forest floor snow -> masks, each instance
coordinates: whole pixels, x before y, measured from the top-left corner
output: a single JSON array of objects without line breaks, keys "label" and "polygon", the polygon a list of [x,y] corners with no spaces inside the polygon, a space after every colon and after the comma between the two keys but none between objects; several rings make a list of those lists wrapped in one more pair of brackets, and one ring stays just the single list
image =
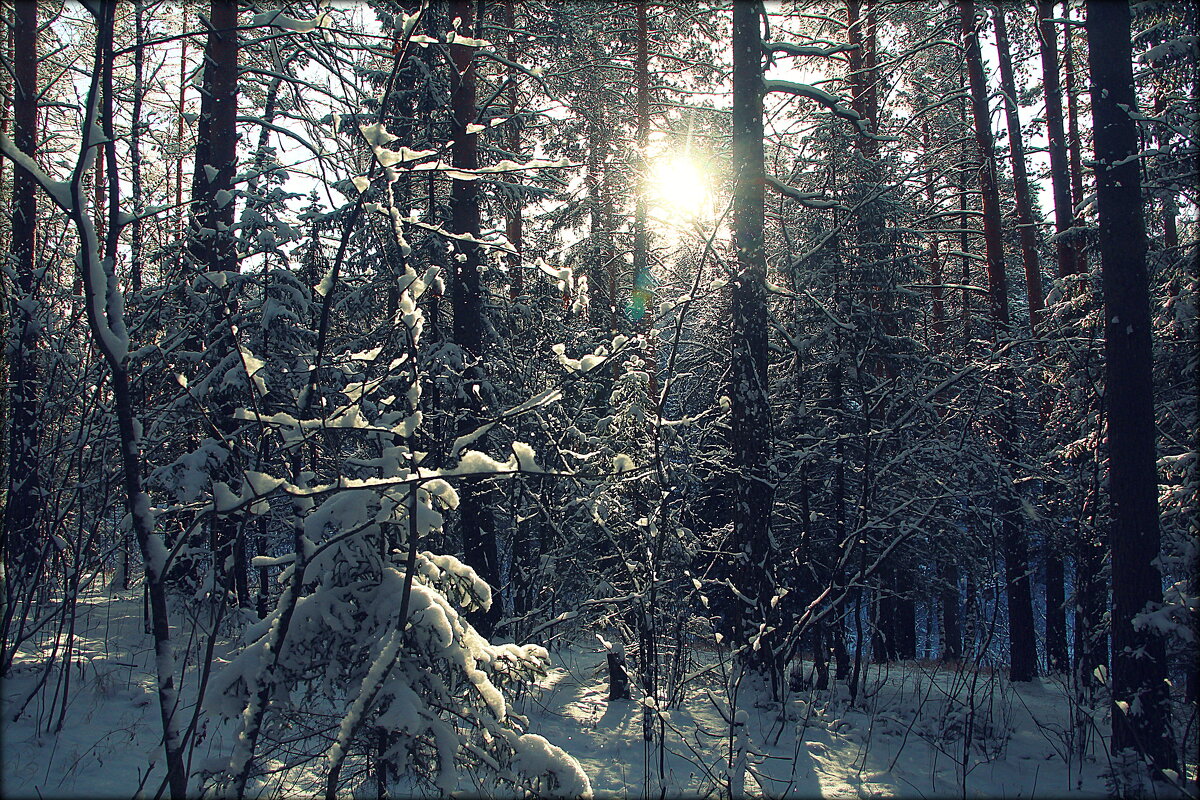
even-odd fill
[{"label": "forest floor snow", "polygon": [[[526,692],[513,707],[528,718],[530,727],[580,760],[598,797],[635,798],[665,790],[666,797],[727,795],[742,786],[747,794],[775,797],[1106,797],[1104,742],[1093,736],[1086,759],[1071,758],[1069,694],[1061,683],[1047,678],[1017,687],[988,672],[956,671],[921,663],[869,668],[862,693],[852,706],[845,688],[794,691],[784,703],[771,702],[764,688],[743,683],[732,692],[716,653],[692,650],[692,677],[679,692],[680,702],[649,712],[663,744],[644,742],[645,703],[635,700],[609,701],[604,653],[595,648],[569,646],[551,653],[555,666],[535,690]],[[69,688],[57,669],[46,674],[43,656],[52,645],[52,630],[30,642],[3,685],[2,766],[0,790],[4,797],[154,797],[162,780],[161,731],[154,682],[152,640],[143,631],[140,593],[99,590],[80,598]],[[202,724],[192,768],[216,764],[227,758],[227,733]],[[186,709],[196,693],[194,669],[187,674],[181,692]],[[318,775],[294,776],[292,792],[316,788]],[[969,725],[974,743],[964,758],[963,739]],[[731,731],[730,719],[744,721],[744,736]],[[739,770],[739,740],[745,757]],[[731,718],[729,696],[736,695]]]},{"label": "forest floor snow", "polygon": [[[769,701],[765,687],[744,687],[738,693],[748,740],[744,786],[746,794],[796,798],[945,797],[1107,797],[1103,766],[1089,757],[1080,771],[1078,758],[1066,763],[1069,704],[1062,685],[1046,678],[1017,688],[995,676],[906,664],[890,668],[870,666],[865,690],[852,707],[844,685],[834,690],[794,692],[784,704]],[[598,797],[629,798],[656,795],[660,780],[668,797],[729,795],[737,786],[737,744],[730,732],[728,695],[714,669],[708,687],[696,680],[678,706],[662,711],[664,750],[643,743],[643,705],[637,701],[608,701],[603,654],[569,650],[556,654],[560,664],[543,683],[543,693],[526,701],[532,729],[568,750],[583,763]],[[973,725],[976,741],[963,766],[963,725],[971,714],[971,688],[976,699]]]}]

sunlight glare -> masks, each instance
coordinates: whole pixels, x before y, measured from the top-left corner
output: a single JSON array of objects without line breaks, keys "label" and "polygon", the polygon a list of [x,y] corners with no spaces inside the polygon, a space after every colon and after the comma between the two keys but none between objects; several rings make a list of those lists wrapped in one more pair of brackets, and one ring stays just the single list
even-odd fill
[{"label": "sunlight glare", "polygon": [[694,221],[707,207],[710,199],[710,188],[708,175],[699,163],[685,155],[657,159],[651,169],[650,182],[651,203],[656,208],[658,216],[668,222],[683,223]]}]

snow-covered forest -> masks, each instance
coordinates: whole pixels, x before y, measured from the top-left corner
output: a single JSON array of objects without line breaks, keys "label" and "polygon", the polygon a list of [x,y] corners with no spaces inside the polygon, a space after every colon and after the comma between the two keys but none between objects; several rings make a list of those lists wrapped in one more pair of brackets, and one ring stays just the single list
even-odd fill
[{"label": "snow-covered forest", "polygon": [[1198,575],[1197,260],[1200,249],[1200,10],[1194,0],[1015,2],[860,0],[561,2],[553,0],[14,0],[0,6],[0,177],[4,358],[0,366],[3,797],[1031,797],[1198,797]]}]

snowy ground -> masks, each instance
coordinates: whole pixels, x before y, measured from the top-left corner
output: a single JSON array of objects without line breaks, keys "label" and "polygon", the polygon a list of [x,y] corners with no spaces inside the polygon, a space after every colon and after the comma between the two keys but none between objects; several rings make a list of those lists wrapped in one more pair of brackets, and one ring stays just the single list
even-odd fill
[{"label": "snowy ground", "polygon": [[[749,743],[747,793],[779,797],[949,797],[1024,797],[1107,797],[1101,765],[1087,762],[1083,771],[1069,770],[1061,754],[1069,751],[1061,734],[1069,708],[1061,687],[1047,681],[1035,682],[1017,692],[982,675],[977,683],[976,734],[980,739],[963,768],[962,728],[970,709],[963,675],[909,665],[883,673],[872,666],[866,694],[852,710],[845,690],[801,693],[782,706],[762,701],[763,692],[742,689],[740,703],[746,712]],[[532,727],[580,758],[599,797],[639,797],[654,791],[658,770],[657,751],[643,746],[642,705],[629,701],[608,701],[601,654],[571,654],[550,678],[544,695],[531,703]],[[666,710],[666,750],[662,769],[668,796],[727,793],[736,756],[720,679],[714,675],[707,688],[694,686],[679,708]]]},{"label": "snowy ground", "polygon": [[[745,719],[745,790],[774,797],[1083,797],[1106,796],[1104,743],[1094,739],[1088,759],[1069,758],[1070,705],[1063,687],[1047,679],[1016,690],[994,675],[957,672],[913,664],[885,671],[871,666],[864,694],[852,708],[844,689],[796,693],[783,706],[763,701],[764,692],[741,686],[733,719]],[[150,670],[153,659],[150,639],[143,631],[139,593],[111,596],[101,590],[81,599],[69,687],[57,670],[49,674],[45,691],[35,691],[45,672],[28,653],[3,686],[3,797],[132,797],[140,791],[153,798],[162,778],[158,708]],[[663,711],[664,750],[643,743],[643,705],[636,701],[608,701],[603,653],[580,647],[554,652],[556,666],[537,691],[526,694],[515,707],[530,718],[530,728],[579,758],[588,773],[597,797],[639,797],[663,787],[668,797],[725,794],[739,785],[738,737],[731,734],[728,692],[714,653],[691,654],[697,664],[714,668],[684,685],[683,703]],[[224,761],[223,732],[202,725],[192,770]],[[182,689],[186,704],[196,695],[195,675],[191,672]],[[963,757],[963,732],[969,725],[976,745]],[[49,630],[37,645],[50,646]]]}]

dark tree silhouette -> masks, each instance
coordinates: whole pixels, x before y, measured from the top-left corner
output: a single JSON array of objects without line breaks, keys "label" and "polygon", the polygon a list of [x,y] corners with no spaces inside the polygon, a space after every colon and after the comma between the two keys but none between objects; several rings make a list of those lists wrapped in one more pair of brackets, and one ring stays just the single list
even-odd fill
[{"label": "dark tree silhouette", "polygon": [[[462,348],[466,367],[467,405],[472,407],[463,420],[464,433],[474,428],[485,399],[482,395],[485,320],[484,295],[481,272],[482,254],[479,246],[469,241],[458,240],[454,246],[463,258],[454,262],[452,296],[454,341]],[[489,488],[481,479],[465,481],[460,489],[459,519],[465,560],[496,591],[500,583],[495,524],[488,502]],[[466,129],[476,122],[476,79],[473,46],[452,41],[450,46],[452,106],[452,161],[455,168],[470,170],[478,169],[478,136]],[[451,231],[477,238],[480,234],[480,214],[477,182],[455,178],[451,183]],[[473,37],[475,5],[469,0],[454,0],[449,18],[459,20],[456,37]],[[474,613],[472,621],[484,636],[490,635],[499,619],[502,607],[498,593],[490,609]]]},{"label": "dark tree silhouette", "polygon": [[[762,117],[764,89],[762,73],[761,4],[740,2],[733,5],[733,162],[735,181],[733,211],[734,241],[737,255],[736,274],[732,282],[731,359],[731,438],[735,491],[733,548],[736,561],[736,584],[746,599],[737,601],[740,634],[752,637],[768,611],[770,596],[770,519],[773,494],[768,461],[771,454],[770,409],[767,394],[767,347],[766,268],[763,227],[765,178]],[[771,667],[771,649],[765,641],[747,651],[746,663],[765,668]]]},{"label": "dark tree silhouette", "polygon": [[1104,300],[1107,424],[1111,515],[1109,533],[1112,570],[1112,646],[1113,750],[1131,749],[1148,762],[1155,778],[1165,769],[1178,769],[1172,738],[1164,640],[1153,627],[1137,626],[1135,617],[1162,602],[1161,574],[1156,562],[1160,549],[1149,286],[1146,258],[1147,244],[1138,160],[1137,102],[1133,81],[1129,5],[1088,0],[1086,21],[1089,43],[1100,253]]},{"label": "dark tree silhouette", "polygon": [[[996,163],[987,98],[988,91],[983,71],[974,4],[972,0],[962,0],[960,7],[976,139],[981,162],[980,185],[983,201],[983,225],[991,314],[997,342],[1008,339],[1012,334],[996,172]],[[995,501],[1002,532],[1010,637],[1010,676],[1013,681],[1028,681],[1037,675],[1036,652],[1026,537],[1018,521],[1013,488],[1007,479],[998,488]],[[1009,410],[1013,389],[1011,368],[1006,365],[1001,374],[1000,389],[1006,409],[991,419],[1001,460],[1001,475],[1006,475],[1015,455],[1014,430]]]}]

